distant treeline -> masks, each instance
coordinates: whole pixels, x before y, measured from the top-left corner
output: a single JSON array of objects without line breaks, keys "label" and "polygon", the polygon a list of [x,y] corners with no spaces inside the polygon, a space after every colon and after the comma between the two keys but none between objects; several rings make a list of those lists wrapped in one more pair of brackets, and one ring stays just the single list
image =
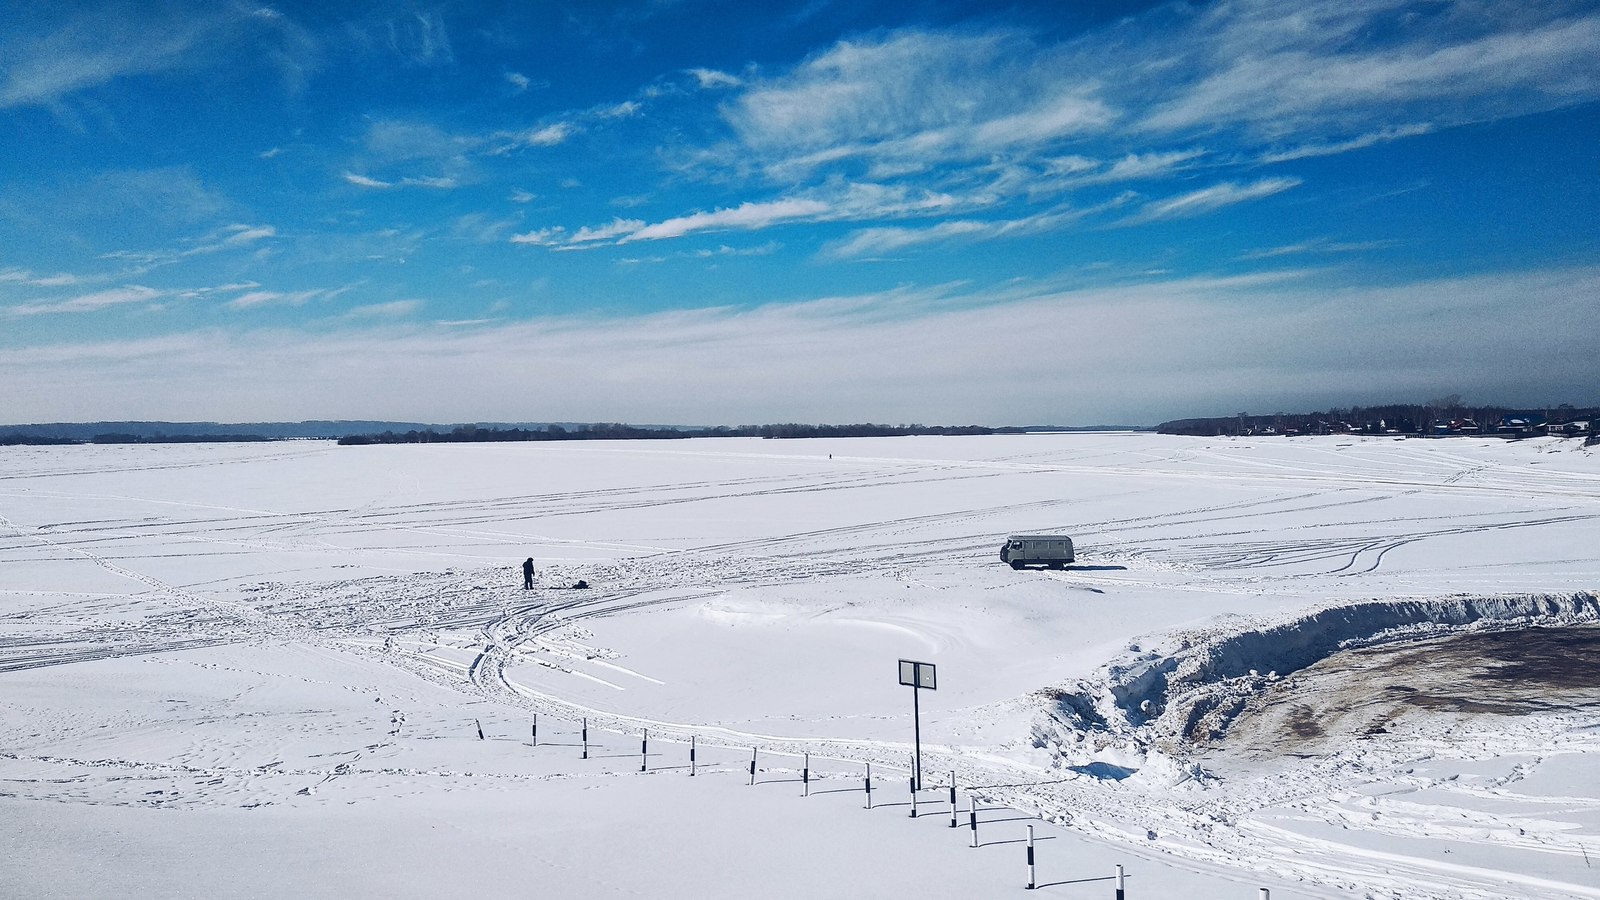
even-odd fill
[{"label": "distant treeline", "polygon": [[1569,404],[1532,409],[1492,405],[1476,406],[1463,404],[1454,396],[1419,404],[1397,404],[1363,407],[1335,408],[1318,412],[1257,415],[1241,412],[1234,415],[1174,420],[1157,425],[1158,433],[1203,436],[1263,434],[1332,434],[1353,433],[1376,434],[1480,434],[1507,433],[1515,427],[1535,426],[1552,430],[1567,423],[1587,423],[1587,428],[1600,421],[1600,407],[1575,407]]},{"label": "distant treeline", "polygon": [[256,442],[277,440],[280,438],[249,434],[226,434],[204,435],[184,434],[174,435],[152,434],[114,433],[95,434],[85,438],[66,437],[20,433],[16,434],[0,434],[0,445],[33,445],[37,446],[91,444],[155,444],[178,443],[241,442]]},{"label": "distant treeline", "polygon": [[869,437],[923,435],[981,435],[1025,433],[1025,428],[996,428],[980,426],[946,426],[861,424],[849,425],[812,425],[796,423],[698,428],[656,428],[610,423],[572,426],[551,425],[538,429],[461,426],[445,431],[429,429],[346,436],[338,440],[341,445],[397,444],[402,443],[451,443],[529,441],[669,439],[715,437],[810,438],[825,437]]},{"label": "distant treeline", "polygon": [[201,439],[221,441],[316,438],[333,439],[349,434],[392,429],[437,427],[422,423],[364,420],[355,421],[314,420],[299,422],[264,422],[242,423],[142,421],[104,421],[84,423],[42,423],[15,425],[0,425],[0,443],[52,444],[57,443],[127,443],[130,438],[142,443],[161,443]]}]

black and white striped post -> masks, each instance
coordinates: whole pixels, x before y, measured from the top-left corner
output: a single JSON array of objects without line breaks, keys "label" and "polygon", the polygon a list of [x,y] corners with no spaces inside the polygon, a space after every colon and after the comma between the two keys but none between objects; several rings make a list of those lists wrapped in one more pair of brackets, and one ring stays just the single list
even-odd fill
[{"label": "black and white striped post", "polygon": [[809,797],[809,754],[807,751],[804,755],[804,759],[802,772],[803,792],[803,797]]},{"label": "black and white striped post", "polygon": [[478,738],[481,741],[486,739],[482,728],[481,723],[478,719],[474,720]]},{"label": "black and white striped post", "polygon": [[979,845],[978,834],[978,803],[975,796],[969,794],[969,820],[971,832],[971,847],[976,849]]},{"label": "black and white striped post", "polygon": [[866,801],[865,809],[872,810],[872,781],[870,763],[866,763],[866,768],[864,780],[864,790]]},{"label": "black and white striped post", "polygon": [[957,793],[955,776],[955,772],[951,771],[951,783],[949,789],[950,815],[950,828],[959,828],[957,814]]},{"label": "black and white striped post", "polygon": [[752,758],[749,764],[749,785],[754,787],[757,764],[757,748],[752,747]]},{"label": "black and white striped post", "polygon": [[535,713],[532,718],[531,734],[532,740],[532,746],[537,747],[538,745],[538,715]]},{"label": "black and white striped post", "polygon": [[691,742],[689,751],[690,771],[690,777],[696,776],[696,737],[691,734]]},{"label": "black and white striped post", "polygon": [[1125,900],[1124,867],[1119,863],[1115,868],[1115,900]]},{"label": "black and white striped post", "polygon": [[644,728],[643,732],[641,746],[641,766],[640,770],[642,774],[647,771],[648,753],[648,730]]},{"label": "black and white striped post", "polygon": [[918,814],[917,805],[918,796],[916,775],[913,773],[909,779],[910,801],[910,810],[909,817],[916,818]]},{"label": "black and white striped post", "polygon": [[1270,900],[1270,890],[1267,888],[1259,888],[1258,900]]},{"label": "black and white striped post", "polygon": [[587,760],[589,756],[588,735],[587,720],[585,716],[582,721],[582,727],[581,731],[582,739],[582,759]]},{"label": "black and white striped post", "polygon": [[1035,858],[1034,825],[1027,825],[1027,832],[1026,858],[1028,870],[1028,878],[1026,889],[1032,890],[1037,888]]}]

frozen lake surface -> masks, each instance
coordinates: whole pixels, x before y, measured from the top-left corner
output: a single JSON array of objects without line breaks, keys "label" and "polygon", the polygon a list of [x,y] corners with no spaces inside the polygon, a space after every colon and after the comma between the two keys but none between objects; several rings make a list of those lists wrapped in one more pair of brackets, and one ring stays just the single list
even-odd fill
[{"label": "frozen lake surface", "polygon": [[[1035,826],[1046,894],[1104,896],[1113,865],[1126,866],[1129,896],[1273,897],[1600,897],[1600,727],[1594,651],[1600,564],[1600,456],[1561,439],[1215,438],[1099,434],[776,441],[753,440],[338,447],[326,442],[0,449],[0,897],[454,896],[484,891],[598,897],[990,896],[1024,886],[1024,827]],[[937,663],[939,690],[921,694],[925,816],[907,816],[912,698],[894,679],[897,657]],[[1070,533],[1079,559],[1068,571],[1012,571],[996,555],[1007,533]],[[969,848],[968,788],[980,798],[980,848]],[[960,788],[961,830],[948,828],[951,773]],[[522,591],[519,562],[538,562],[537,589]],[[873,811],[861,791],[866,763],[875,773]]]}]

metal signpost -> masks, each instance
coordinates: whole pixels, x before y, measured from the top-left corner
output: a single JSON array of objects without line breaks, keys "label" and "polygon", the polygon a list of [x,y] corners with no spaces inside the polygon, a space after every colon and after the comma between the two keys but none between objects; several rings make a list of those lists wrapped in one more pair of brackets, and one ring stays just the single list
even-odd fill
[{"label": "metal signpost", "polygon": [[920,743],[920,712],[918,698],[921,689],[936,690],[936,667],[930,663],[899,659],[899,684],[913,687],[915,755],[913,779],[915,789],[920,790],[922,786]]}]

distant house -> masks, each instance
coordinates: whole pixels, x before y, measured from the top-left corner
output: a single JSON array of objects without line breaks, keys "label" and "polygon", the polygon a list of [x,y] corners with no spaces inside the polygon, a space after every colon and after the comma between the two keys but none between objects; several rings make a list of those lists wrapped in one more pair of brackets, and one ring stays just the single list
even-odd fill
[{"label": "distant house", "polygon": [[1546,420],[1541,416],[1509,414],[1502,417],[1496,430],[1497,434],[1512,437],[1524,437],[1547,434],[1549,429]]},{"label": "distant house", "polygon": [[1563,423],[1558,426],[1551,426],[1552,430],[1558,430],[1562,436],[1581,436],[1591,431],[1591,422],[1586,420]]}]

